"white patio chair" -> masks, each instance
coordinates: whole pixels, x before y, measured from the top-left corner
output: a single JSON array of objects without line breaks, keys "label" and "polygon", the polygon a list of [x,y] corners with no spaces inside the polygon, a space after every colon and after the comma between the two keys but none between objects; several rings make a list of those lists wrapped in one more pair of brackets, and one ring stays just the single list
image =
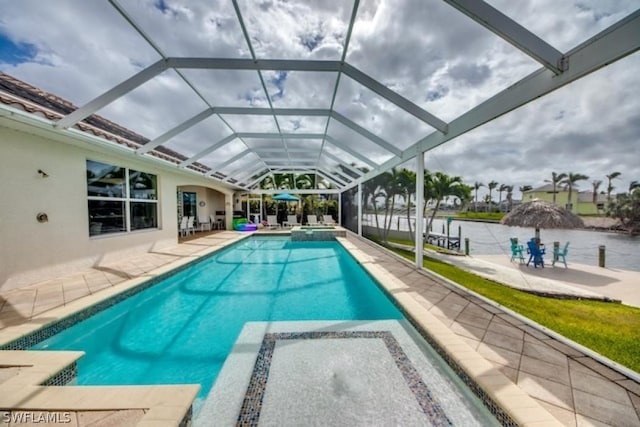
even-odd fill
[{"label": "white patio chair", "polygon": [[280,224],[277,221],[277,215],[267,215],[267,225],[270,229],[273,228],[280,228]]},{"label": "white patio chair", "polygon": [[320,225],[320,222],[318,220],[316,215],[308,215],[307,218],[307,225],[311,226],[315,226]]},{"label": "white patio chair", "polygon": [[288,227],[292,227],[301,225],[301,224],[297,222],[297,216],[295,215],[288,215],[288,219],[283,224],[283,226]]},{"label": "white patio chair", "polygon": [[179,228],[180,235],[185,236],[187,235],[187,229],[188,221],[188,217],[184,216],[185,217],[182,217]]},{"label": "white patio chair", "polygon": [[211,223],[209,218],[205,215],[206,216],[198,216],[198,224],[200,227],[200,232],[205,231],[206,228],[209,231],[211,231]]},{"label": "white patio chair", "polygon": [[337,225],[336,221],[333,219],[332,215],[324,215],[322,218],[322,223],[325,225],[329,226],[333,226]]},{"label": "white patio chair", "polygon": [[195,233],[194,225],[195,217],[191,216],[189,217],[188,217],[186,233],[188,234]]}]

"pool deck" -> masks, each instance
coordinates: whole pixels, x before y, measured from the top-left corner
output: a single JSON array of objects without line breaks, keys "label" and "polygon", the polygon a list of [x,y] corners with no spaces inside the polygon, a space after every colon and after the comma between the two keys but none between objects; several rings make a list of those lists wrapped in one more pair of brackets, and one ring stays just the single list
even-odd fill
[{"label": "pool deck", "polygon": [[[470,360],[468,371],[480,370],[478,382],[488,388],[487,393],[500,402],[508,413],[522,425],[539,426],[555,425],[640,426],[640,385],[638,374],[608,366],[606,361],[527,321],[429,272],[418,270],[409,263],[368,241],[349,234],[343,242],[365,268],[369,269],[423,329],[437,340],[456,361]],[[22,289],[0,293],[0,344],[8,342],[41,325],[69,314],[169,270],[241,239],[247,234],[226,231],[203,234],[169,249],[94,268],[82,273],[56,278]],[[87,425],[85,412],[91,407],[82,397],[74,407],[72,395],[59,388],[36,386],[42,383],[43,369],[29,376],[26,360],[16,363],[14,352],[0,352],[0,407],[55,410],[56,394],[61,400],[57,405],[71,411],[77,425]],[[536,281],[525,275],[527,286],[544,288],[555,283],[558,289],[567,286],[635,304],[632,291],[625,297],[626,288],[616,289],[622,280],[606,269],[595,272],[578,265],[570,264],[568,269],[557,267],[534,273],[549,282]],[[178,413],[185,410],[176,401],[184,402],[194,390],[184,389],[167,401],[162,397],[133,405],[130,394],[125,400],[113,393],[120,406],[98,405],[102,417],[130,416],[141,417],[138,425],[177,425]],[[510,278],[509,274],[525,274],[519,266],[505,265],[504,261],[473,257],[474,263],[466,268],[495,277]],[[23,389],[30,382],[32,390],[22,393],[20,399],[9,398],[14,390]],[[164,415],[163,405],[174,409],[173,415]],[[53,400],[41,400],[37,397],[45,394]],[[547,275],[562,274],[563,281]],[[631,273],[630,280],[637,282],[637,274]],[[82,388],[97,390],[102,388],[72,387],[76,391]],[[455,262],[461,263],[465,258],[457,256]],[[593,282],[585,281],[593,275]]]}]

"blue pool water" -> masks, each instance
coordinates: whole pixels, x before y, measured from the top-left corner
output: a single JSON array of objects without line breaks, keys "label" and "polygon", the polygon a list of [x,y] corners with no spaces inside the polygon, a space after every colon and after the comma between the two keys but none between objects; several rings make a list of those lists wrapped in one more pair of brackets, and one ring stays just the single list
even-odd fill
[{"label": "blue pool water", "polygon": [[363,320],[402,319],[402,315],[351,256],[336,242],[292,242],[289,238],[255,237],[243,241],[208,258],[170,277],[142,292],[36,345],[34,349],[79,350],[87,353],[78,363],[78,384],[94,385],[198,383],[202,386],[199,397],[206,396],[244,324],[251,321],[310,320]]}]

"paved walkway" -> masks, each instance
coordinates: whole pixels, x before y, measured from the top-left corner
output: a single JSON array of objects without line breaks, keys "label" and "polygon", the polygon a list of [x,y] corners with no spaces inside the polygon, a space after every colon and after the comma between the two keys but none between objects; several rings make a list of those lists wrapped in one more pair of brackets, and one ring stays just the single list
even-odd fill
[{"label": "paved walkway", "polygon": [[483,255],[465,256],[445,255],[430,251],[429,255],[473,272],[479,275],[515,288],[543,294],[573,296],[577,297],[619,301],[630,306],[640,307],[640,272],[622,270],[572,263],[568,263],[567,267],[560,263],[553,267],[549,264],[542,268],[534,268],[516,261],[510,261],[509,255]]},{"label": "paved walkway", "polygon": [[[637,374],[627,376],[569,345],[564,341],[535,328],[522,319],[511,315],[487,301],[472,295],[454,284],[414,268],[411,264],[366,240],[350,235],[347,240],[369,256],[371,261],[388,272],[405,286],[403,290],[500,371],[543,406],[565,426],[640,426],[640,385]],[[22,290],[0,293],[0,335],[27,322],[34,316],[45,314],[53,308],[127,282],[131,278],[153,275],[155,271],[166,268],[177,260],[196,257],[241,238],[236,232],[217,232],[180,244],[173,248],[143,255],[120,262],[102,266],[74,275],[52,279]],[[542,282],[545,274],[566,274],[559,268],[531,273],[542,276],[534,279],[521,267],[491,263],[487,260],[474,257],[465,260],[468,268],[496,278],[519,273],[527,279],[520,281],[530,287],[554,285],[557,289],[562,282]],[[563,284],[567,286],[596,286],[599,282],[598,293],[606,292],[616,282],[608,274],[600,273],[594,285],[583,280],[579,284],[577,278],[592,274],[571,264]],[[629,298],[612,294],[611,298],[624,300]],[[461,256],[453,262],[463,263]]]}]

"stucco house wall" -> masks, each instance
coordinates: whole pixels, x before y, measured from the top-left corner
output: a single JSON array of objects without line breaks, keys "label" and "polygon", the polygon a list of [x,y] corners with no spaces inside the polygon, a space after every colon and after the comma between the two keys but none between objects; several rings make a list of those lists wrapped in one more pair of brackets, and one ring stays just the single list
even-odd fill
[{"label": "stucco house wall", "polygon": [[[177,190],[178,186],[195,186],[209,202],[203,208],[203,214],[232,207],[233,191],[206,178],[160,164],[155,160],[121,155],[113,148],[62,140],[56,134],[48,135],[41,130],[11,126],[9,122],[0,120],[0,195],[1,199],[0,218],[0,291],[27,286],[52,275],[73,273],[105,262],[175,245],[178,237]],[[87,159],[156,174],[158,178],[158,228],[89,237],[89,228],[86,171]],[[37,222],[37,213],[47,213],[48,222]],[[37,172],[40,168],[48,177]]]}]

